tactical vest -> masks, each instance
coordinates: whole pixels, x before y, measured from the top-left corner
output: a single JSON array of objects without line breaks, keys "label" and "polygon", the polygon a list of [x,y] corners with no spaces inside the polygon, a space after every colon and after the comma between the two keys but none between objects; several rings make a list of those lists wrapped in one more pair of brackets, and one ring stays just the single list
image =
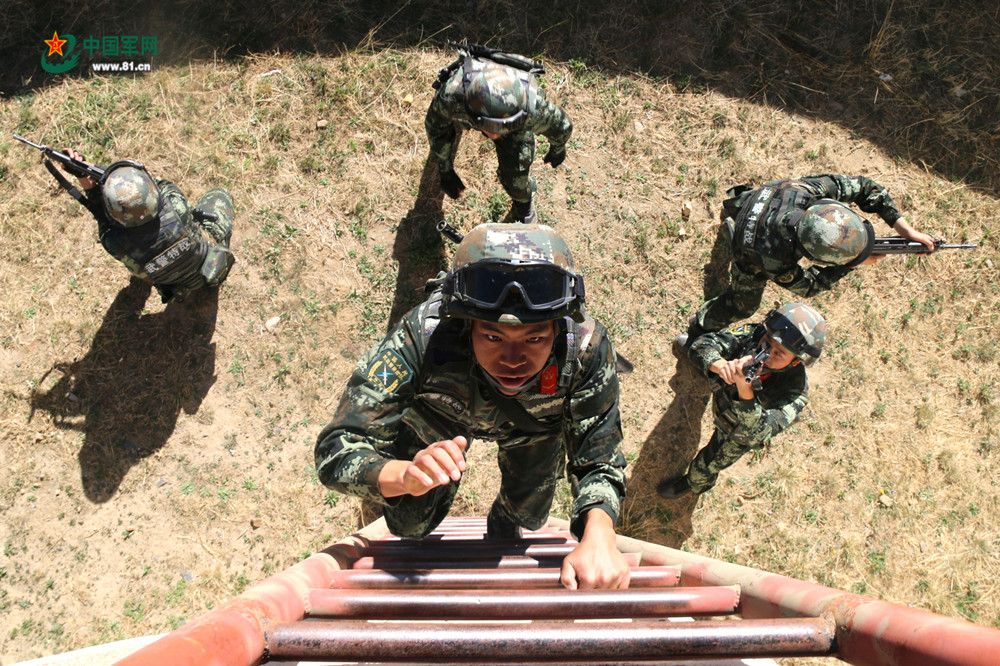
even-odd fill
[{"label": "tactical vest", "polygon": [[[763,268],[762,255],[774,249],[792,255],[786,259],[794,264],[798,257],[796,234],[797,225],[816,196],[790,180],[783,180],[748,192],[744,190],[736,204],[739,209],[735,217],[732,244],[734,257],[759,269]],[[779,226],[778,221],[786,211],[793,211]]]},{"label": "tactical vest", "polygon": [[[464,55],[441,72],[441,76],[447,75],[444,80],[436,82],[445,87],[445,92],[461,102],[450,105],[449,109],[452,121],[456,122],[466,128],[474,128],[472,117],[465,104],[465,91],[469,83],[483,68],[497,61],[480,58],[469,55]],[[538,99],[545,99],[545,92],[539,87],[534,73],[510,65],[505,62],[501,64],[514,72],[523,85],[526,92],[526,104],[525,111],[529,116],[535,111]]]},{"label": "tactical vest", "polygon": [[177,291],[183,293],[203,286],[206,280],[201,271],[209,245],[201,238],[191,237],[169,199],[163,196],[163,204],[156,220],[138,227],[127,228],[112,224],[105,233],[114,244],[121,248],[129,258],[143,270],[154,284],[173,287]]}]

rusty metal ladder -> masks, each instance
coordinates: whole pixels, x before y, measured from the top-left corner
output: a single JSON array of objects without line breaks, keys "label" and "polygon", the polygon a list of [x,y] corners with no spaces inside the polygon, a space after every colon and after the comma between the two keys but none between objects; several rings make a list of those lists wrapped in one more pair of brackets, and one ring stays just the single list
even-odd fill
[{"label": "rusty metal ladder", "polygon": [[356,541],[356,546],[335,546],[349,568],[334,573],[329,589],[309,589],[304,620],[271,624],[265,631],[264,663],[438,663],[687,663],[748,658],[834,655],[835,624],[830,617],[740,618],[740,586],[680,586],[680,567],[642,564],[638,553],[624,553],[632,566],[630,590],[565,590],[559,582],[560,561],[578,544],[565,529],[547,526],[518,540],[485,540],[485,518],[447,518],[426,540],[401,540],[388,533]]}]

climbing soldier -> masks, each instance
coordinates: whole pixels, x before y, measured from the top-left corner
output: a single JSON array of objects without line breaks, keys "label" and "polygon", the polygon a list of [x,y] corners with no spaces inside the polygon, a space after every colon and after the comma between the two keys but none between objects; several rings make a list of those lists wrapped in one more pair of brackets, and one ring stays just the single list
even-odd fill
[{"label": "climbing soldier", "polygon": [[387,527],[397,536],[420,539],[430,533],[448,513],[466,467],[465,452],[474,438],[497,441],[501,487],[487,517],[488,538],[518,538],[523,528],[538,529],[547,519],[559,476],[568,475],[574,498],[569,528],[580,544],[564,559],[561,580],[569,588],[626,588],[630,569],[615,545],[615,524],[625,492],[616,356],[604,326],[584,313],[584,279],[576,272],[568,245],[546,225],[486,224],[469,231],[457,248],[451,272],[430,283],[430,297],[407,314],[382,342],[365,354],[355,368],[333,419],[319,435],[314,454],[321,483],[339,492],[362,496],[383,505]]}]

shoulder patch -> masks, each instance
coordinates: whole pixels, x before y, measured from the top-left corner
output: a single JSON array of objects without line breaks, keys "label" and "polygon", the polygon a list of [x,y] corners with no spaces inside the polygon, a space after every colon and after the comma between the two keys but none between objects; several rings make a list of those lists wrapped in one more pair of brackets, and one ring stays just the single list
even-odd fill
[{"label": "shoulder patch", "polygon": [[792,271],[778,275],[775,279],[777,283],[786,284],[793,282],[795,280],[796,274],[793,270]]},{"label": "shoulder patch", "polygon": [[742,335],[748,333],[750,330],[750,325],[744,324],[743,325],[732,327],[729,330],[730,333],[734,335]]},{"label": "shoulder patch", "polygon": [[413,371],[403,358],[395,351],[391,349],[385,349],[368,368],[367,377],[368,381],[379,386],[390,393],[394,393],[403,385],[411,380]]}]

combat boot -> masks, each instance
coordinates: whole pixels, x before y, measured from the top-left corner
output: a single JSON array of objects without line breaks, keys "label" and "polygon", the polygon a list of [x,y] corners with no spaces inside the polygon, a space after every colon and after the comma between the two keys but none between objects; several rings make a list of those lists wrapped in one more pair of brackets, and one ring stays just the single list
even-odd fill
[{"label": "combat boot", "polygon": [[487,519],[487,533],[486,535],[488,539],[519,539],[523,536],[521,527],[503,515],[494,504],[489,513]]},{"label": "combat boot", "polygon": [[537,214],[532,199],[526,202],[513,201],[511,210],[512,222],[526,224],[533,224],[537,223]]},{"label": "combat boot", "polygon": [[677,336],[674,341],[674,345],[678,352],[685,352],[697,338],[709,332],[698,324],[697,314],[693,314],[689,320],[689,325],[686,333]]},{"label": "combat boot", "polygon": [[691,493],[692,489],[685,474],[680,476],[670,477],[661,481],[657,488],[657,493],[661,498],[669,500],[677,499]]}]

